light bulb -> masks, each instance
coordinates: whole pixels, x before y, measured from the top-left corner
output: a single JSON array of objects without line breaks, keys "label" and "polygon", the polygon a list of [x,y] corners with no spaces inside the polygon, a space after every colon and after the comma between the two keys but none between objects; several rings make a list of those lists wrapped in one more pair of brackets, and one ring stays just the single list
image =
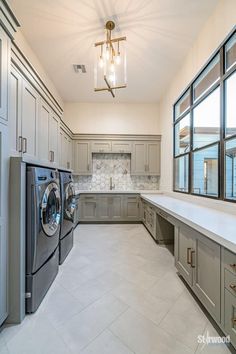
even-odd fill
[{"label": "light bulb", "polygon": [[104,57],[100,56],[99,63],[99,67],[102,68],[104,67],[104,63],[103,58]]},{"label": "light bulb", "polygon": [[115,71],[115,66],[114,61],[112,61],[110,66],[110,70],[113,74]]},{"label": "light bulb", "polygon": [[109,76],[109,80],[114,86],[115,84],[115,73],[111,73]]},{"label": "light bulb", "polygon": [[115,61],[117,65],[119,65],[121,61],[120,54],[117,54],[116,58],[115,56]]},{"label": "light bulb", "polygon": [[106,58],[109,62],[110,56],[110,51],[108,45],[106,48]]}]

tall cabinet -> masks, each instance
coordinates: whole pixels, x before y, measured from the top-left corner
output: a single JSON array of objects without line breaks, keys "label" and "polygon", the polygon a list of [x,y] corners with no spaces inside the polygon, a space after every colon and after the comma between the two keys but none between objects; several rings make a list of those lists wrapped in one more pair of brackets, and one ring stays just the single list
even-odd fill
[{"label": "tall cabinet", "polygon": [[7,317],[8,315],[8,213],[8,207],[9,169],[9,137],[8,139],[9,128],[8,124],[9,118],[9,69],[11,41],[13,38],[18,23],[14,16],[8,7],[7,3],[0,0],[0,326]]}]

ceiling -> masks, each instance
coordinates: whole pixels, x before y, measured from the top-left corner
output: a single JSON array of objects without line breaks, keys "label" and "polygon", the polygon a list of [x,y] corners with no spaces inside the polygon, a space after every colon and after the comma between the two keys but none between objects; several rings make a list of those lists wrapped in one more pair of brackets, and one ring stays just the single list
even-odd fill
[{"label": "ceiling", "polygon": [[[158,102],[172,78],[177,71],[201,28],[217,4],[218,0],[39,0],[9,0],[9,3],[21,24],[21,28],[27,40],[58,90],[64,101],[77,102]],[[113,36],[127,36],[127,66],[128,88],[116,91],[116,98],[112,98],[109,92],[94,92],[94,42],[104,39],[104,24],[109,18],[116,22],[116,31]],[[73,69],[73,64],[86,64],[87,74],[76,74]]]}]

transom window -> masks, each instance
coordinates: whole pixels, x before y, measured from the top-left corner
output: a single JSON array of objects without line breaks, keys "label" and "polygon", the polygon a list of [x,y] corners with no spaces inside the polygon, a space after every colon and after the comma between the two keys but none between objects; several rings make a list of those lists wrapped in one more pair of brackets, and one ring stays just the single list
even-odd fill
[{"label": "transom window", "polygon": [[193,81],[174,105],[174,191],[230,201],[236,202],[236,31],[228,37]]}]

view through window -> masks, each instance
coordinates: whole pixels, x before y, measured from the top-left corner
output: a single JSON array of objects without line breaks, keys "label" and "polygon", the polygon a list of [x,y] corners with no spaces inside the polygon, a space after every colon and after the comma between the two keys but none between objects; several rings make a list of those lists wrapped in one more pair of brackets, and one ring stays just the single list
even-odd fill
[{"label": "view through window", "polygon": [[236,33],[233,33],[222,45],[197,77],[186,90],[174,106],[174,191],[217,198],[232,201],[236,201]]}]

